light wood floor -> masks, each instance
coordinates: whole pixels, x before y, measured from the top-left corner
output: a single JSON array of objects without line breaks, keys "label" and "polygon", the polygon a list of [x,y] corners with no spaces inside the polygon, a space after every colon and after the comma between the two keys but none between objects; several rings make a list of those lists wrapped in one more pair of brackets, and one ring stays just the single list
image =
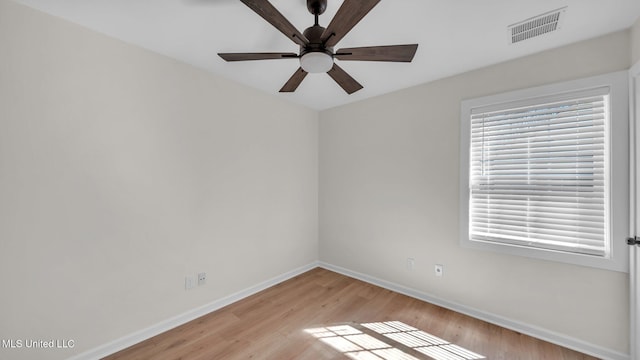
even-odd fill
[{"label": "light wood floor", "polygon": [[110,356],[105,359],[310,359],[377,359],[400,360],[429,359],[446,360],[498,359],[513,360],[521,359],[534,360],[546,359],[561,360],[594,358],[451,311],[320,268],[308,272],[233,304]]}]

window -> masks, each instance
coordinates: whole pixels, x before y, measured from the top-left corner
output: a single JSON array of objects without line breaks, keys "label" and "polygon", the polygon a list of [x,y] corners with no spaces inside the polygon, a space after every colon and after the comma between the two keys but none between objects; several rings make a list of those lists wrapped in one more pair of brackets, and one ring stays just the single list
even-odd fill
[{"label": "window", "polygon": [[627,98],[625,72],[464,101],[462,105],[461,198],[462,242],[466,246],[627,272],[626,249],[623,243],[628,225],[628,199],[625,181],[628,177]]}]

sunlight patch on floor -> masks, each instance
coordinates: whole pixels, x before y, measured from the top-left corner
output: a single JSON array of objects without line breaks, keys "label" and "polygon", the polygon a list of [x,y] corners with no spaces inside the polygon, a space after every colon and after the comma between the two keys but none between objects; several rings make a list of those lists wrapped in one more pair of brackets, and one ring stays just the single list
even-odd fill
[{"label": "sunlight patch on floor", "polygon": [[307,329],[304,331],[352,359],[363,360],[418,360],[427,358],[438,360],[468,360],[485,359],[485,357],[420,330],[398,321],[391,321],[387,322],[380,322],[356,324],[347,324]]}]

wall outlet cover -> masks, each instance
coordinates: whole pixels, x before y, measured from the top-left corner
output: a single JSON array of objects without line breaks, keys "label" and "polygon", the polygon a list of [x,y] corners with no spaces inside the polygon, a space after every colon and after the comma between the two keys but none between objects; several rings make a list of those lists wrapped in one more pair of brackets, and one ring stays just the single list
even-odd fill
[{"label": "wall outlet cover", "polygon": [[407,268],[407,269],[411,271],[414,270],[415,266],[415,259],[413,258],[407,258],[407,264],[406,262]]},{"label": "wall outlet cover", "polygon": [[194,277],[192,276],[186,276],[185,279],[185,290],[188,290],[193,288],[196,286],[196,282]]}]

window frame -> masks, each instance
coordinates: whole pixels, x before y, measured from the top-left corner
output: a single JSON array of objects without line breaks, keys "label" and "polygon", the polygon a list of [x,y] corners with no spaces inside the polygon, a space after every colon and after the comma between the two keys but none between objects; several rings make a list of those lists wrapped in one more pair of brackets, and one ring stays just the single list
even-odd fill
[{"label": "window frame", "polygon": [[[461,101],[460,125],[460,246],[467,248],[553,261],[623,272],[628,272],[628,247],[625,241],[629,224],[629,134],[628,71],[622,71],[592,77],[540,86],[470,99]],[[470,196],[469,192],[470,158],[470,138],[471,116],[473,109],[482,108],[515,102],[528,101],[538,98],[546,98],[563,95],[569,92],[582,91],[608,86],[610,101],[610,119],[608,139],[609,161],[607,165],[609,173],[609,206],[610,212],[608,228],[611,249],[609,257],[586,255],[539,248],[526,247],[503,243],[477,241],[469,239],[469,218]]]}]

